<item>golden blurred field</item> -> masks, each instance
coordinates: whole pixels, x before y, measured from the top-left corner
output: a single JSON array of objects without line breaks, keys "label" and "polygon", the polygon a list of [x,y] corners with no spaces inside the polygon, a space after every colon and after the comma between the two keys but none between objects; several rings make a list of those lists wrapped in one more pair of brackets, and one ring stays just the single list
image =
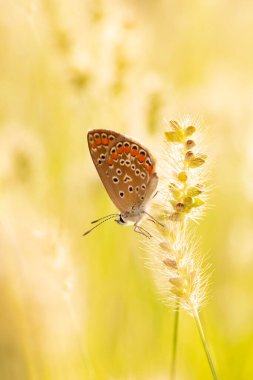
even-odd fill
[{"label": "golden blurred field", "polygon": [[[178,1],[31,0],[1,2],[0,23],[0,290],[0,380],[73,380],[77,379],[134,380],[164,380],[169,378],[172,332],[173,312],[160,301],[150,272],[145,266],[145,255],[140,246],[140,239],[131,228],[123,228],[111,222],[86,237],[80,237],[93,220],[115,210],[100,181],[90,157],[86,141],[87,129],[106,128],[136,136],[159,157],[161,139],[165,128],[163,119],[177,119],[190,113],[208,128],[206,139],[213,161],[210,183],[212,187],[210,206],[203,221],[195,227],[202,238],[201,249],[209,254],[209,260],[214,269],[208,305],[201,311],[210,347],[221,379],[248,380],[253,378],[253,98],[252,2],[248,1]],[[177,369],[177,380],[212,379],[193,320],[187,314],[181,314],[180,324]]]}]

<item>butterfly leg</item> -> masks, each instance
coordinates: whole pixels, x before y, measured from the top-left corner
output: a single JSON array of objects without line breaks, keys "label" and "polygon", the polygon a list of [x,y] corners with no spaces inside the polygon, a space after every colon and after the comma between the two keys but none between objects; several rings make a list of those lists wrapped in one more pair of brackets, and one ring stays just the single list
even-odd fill
[{"label": "butterfly leg", "polygon": [[141,234],[142,235],[148,238],[150,238],[153,236],[150,233],[140,226],[136,224],[134,226],[134,231]]},{"label": "butterfly leg", "polygon": [[165,226],[164,224],[160,222],[151,215],[145,211],[143,212],[150,217],[149,218],[148,220],[152,220],[155,224],[156,223],[162,227],[166,227]]}]

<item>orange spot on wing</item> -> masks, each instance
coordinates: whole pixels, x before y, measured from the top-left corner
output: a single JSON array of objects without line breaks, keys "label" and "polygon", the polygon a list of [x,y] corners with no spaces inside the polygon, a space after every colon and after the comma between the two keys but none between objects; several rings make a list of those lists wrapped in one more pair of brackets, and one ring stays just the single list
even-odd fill
[{"label": "orange spot on wing", "polygon": [[153,167],[148,165],[149,164],[144,163],[146,164],[143,165],[144,167],[147,171],[147,172],[151,174],[153,171]]},{"label": "orange spot on wing", "polygon": [[122,154],[124,150],[124,149],[123,145],[122,147],[117,148],[117,152],[118,154]]},{"label": "orange spot on wing", "polygon": [[107,162],[108,162],[108,165],[111,166],[113,165],[113,160],[111,156],[110,156]]},{"label": "orange spot on wing", "polygon": [[131,149],[131,156],[135,157],[138,153],[137,149]]},{"label": "orange spot on wing", "polygon": [[94,143],[90,144],[91,148],[96,148],[97,145],[95,141]]},{"label": "orange spot on wing", "polygon": [[108,145],[109,144],[109,140],[107,138],[103,138],[102,141],[103,146],[104,145]]},{"label": "orange spot on wing", "polygon": [[112,153],[112,155],[111,155],[114,160],[117,160],[118,158],[118,154],[116,153]]},{"label": "orange spot on wing", "polygon": [[124,151],[127,155],[130,151],[130,146],[126,146],[125,148],[124,146]]},{"label": "orange spot on wing", "polygon": [[101,145],[101,138],[96,138],[95,141],[96,141],[96,145]]},{"label": "orange spot on wing", "polygon": [[138,160],[139,162],[143,162],[145,159],[145,154],[139,154],[138,156]]}]

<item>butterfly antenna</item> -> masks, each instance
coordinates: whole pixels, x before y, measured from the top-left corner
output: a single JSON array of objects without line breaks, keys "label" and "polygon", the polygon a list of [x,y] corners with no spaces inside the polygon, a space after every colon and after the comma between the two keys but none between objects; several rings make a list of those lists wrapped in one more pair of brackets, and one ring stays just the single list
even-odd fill
[{"label": "butterfly antenna", "polygon": [[102,220],[103,219],[110,217],[118,216],[118,214],[114,213],[115,214],[110,214],[100,218],[91,222],[91,224],[97,223],[98,222]]},{"label": "butterfly antenna", "polygon": [[[115,214],[108,216],[106,220],[105,217],[100,219],[105,219],[103,220],[95,226],[84,233],[82,236],[86,236],[88,234],[93,230],[102,224],[110,219],[111,219],[116,216],[115,215]],[[95,221],[94,222],[95,224]]]},{"label": "butterfly antenna", "polygon": [[158,224],[159,225],[163,227],[165,227],[163,223],[160,222],[151,215],[145,211],[144,212],[145,214],[149,216],[149,217],[153,222]]}]

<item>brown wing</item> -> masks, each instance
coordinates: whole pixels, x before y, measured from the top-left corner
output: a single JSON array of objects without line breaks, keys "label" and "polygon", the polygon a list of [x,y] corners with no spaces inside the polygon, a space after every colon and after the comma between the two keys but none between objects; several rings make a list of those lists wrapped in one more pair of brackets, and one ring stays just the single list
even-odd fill
[{"label": "brown wing", "polygon": [[[147,202],[151,195],[150,187],[151,179],[156,178],[155,167],[155,161],[149,151],[138,142],[127,136],[122,135],[115,132],[101,129],[102,130],[93,130],[88,132],[88,142],[91,155],[96,168],[105,187],[110,197],[121,213],[131,210],[132,206],[140,205]],[[152,185],[152,192],[155,190]]]}]

